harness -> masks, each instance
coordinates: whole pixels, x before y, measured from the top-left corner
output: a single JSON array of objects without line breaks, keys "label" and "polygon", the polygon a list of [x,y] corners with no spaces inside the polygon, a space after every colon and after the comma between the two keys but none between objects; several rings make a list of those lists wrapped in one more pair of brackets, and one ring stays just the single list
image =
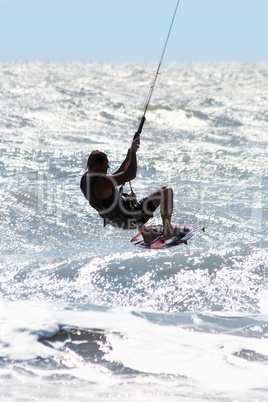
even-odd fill
[{"label": "harness", "polygon": [[112,195],[105,199],[100,199],[95,196],[94,190],[94,186],[97,179],[101,176],[97,174],[91,175],[87,172],[85,172],[81,179],[80,186],[81,190],[91,206],[97,211],[104,221],[104,227],[108,223],[114,224],[118,226],[123,225],[127,217],[127,211],[132,212],[135,206],[133,201],[133,197],[131,197],[127,194],[123,193],[123,185],[119,191],[115,188],[112,189]]}]

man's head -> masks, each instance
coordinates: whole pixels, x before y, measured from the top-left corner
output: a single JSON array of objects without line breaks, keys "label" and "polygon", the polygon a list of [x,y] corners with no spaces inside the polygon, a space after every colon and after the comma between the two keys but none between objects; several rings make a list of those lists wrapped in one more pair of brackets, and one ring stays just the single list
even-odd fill
[{"label": "man's head", "polygon": [[94,151],[92,151],[88,158],[87,165],[87,169],[93,171],[102,171],[106,173],[108,168],[109,168],[109,164],[108,159],[106,154],[100,151],[96,150]]}]

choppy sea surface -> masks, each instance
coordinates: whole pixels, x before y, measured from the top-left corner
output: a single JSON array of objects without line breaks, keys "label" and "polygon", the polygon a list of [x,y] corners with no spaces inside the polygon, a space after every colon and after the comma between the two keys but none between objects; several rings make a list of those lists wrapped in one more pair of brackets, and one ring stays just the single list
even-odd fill
[{"label": "choppy sea surface", "polygon": [[[164,64],[158,79],[141,138],[137,178],[132,184],[139,199],[163,185],[173,186],[175,199],[173,223],[201,223],[207,232],[198,234],[185,245],[162,251],[141,250],[129,242],[136,233],[102,226],[102,221],[80,193],[79,183],[89,153],[96,148],[109,154],[111,172],[116,170],[124,158],[137,127],[156,67],[152,64],[127,64],[7,62],[0,64],[0,250],[0,401],[128,401],[132,402],[193,401],[268,401],[268,395],[268,174],[268,64]],[[161,223],[158,211],[150,223]]]}]

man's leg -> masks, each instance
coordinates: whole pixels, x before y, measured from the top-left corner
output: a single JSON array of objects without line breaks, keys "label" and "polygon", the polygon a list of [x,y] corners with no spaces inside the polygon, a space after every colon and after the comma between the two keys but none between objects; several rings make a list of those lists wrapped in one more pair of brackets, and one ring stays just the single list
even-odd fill
[{"label": "man's leg", "polygon": [[[181,232],[177,227],[172,227],[171,223],[171,219],[173,211],[173,191],[171,187],[163,186],[150,195],[149,194],[148,198],[153,204],[156,209],[159,205],[163,224],[163,236],[165,240],[169,239],[173,237],[181,234]],[[155,234],[151,232],[144,226],[139,228],[143,236],[146,242],[152,241],[151,240],[154,235]]]},{"label": "man's leg", "polygon": [[163,236],[165,240],[174,236],[174,231],[171,225],[171,219],[173,211],[173,192],[172,188],[165,186],[163,186],[163,187],[153,193],[148,197],[154,205],[156,209],[160,204],[160,211],[163,224]]}]

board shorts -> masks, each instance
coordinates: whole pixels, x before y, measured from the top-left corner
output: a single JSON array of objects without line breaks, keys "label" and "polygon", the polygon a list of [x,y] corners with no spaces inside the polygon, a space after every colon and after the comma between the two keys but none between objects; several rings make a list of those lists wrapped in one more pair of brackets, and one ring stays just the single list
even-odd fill
[{"label": "board shorts", "polygon": [[122,210],[118,210],[116,216],[112,217],[112,220],[108,217],[105,218],[105,225],[109,224],[122,229],[137,229],[137,227],[146,223],[149,219],[153,217],[153,214],[156,208],[151,200],[147,196],[133,205],[127,200],[124,203],[124,207]]}]

